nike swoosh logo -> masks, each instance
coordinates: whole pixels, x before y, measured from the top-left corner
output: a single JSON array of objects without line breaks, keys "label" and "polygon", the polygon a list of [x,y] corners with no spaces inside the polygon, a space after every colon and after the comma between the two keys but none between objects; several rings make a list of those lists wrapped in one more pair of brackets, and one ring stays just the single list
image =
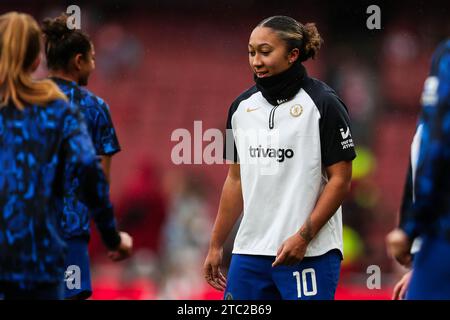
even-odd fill
[{"label": "nike swoosh logo", "polygon": [[259,107],[255,108],[251,109],[253,108],[247,108],[246,112],[247,111],[248,112],[252,112],[257,110],[261,108]]}]

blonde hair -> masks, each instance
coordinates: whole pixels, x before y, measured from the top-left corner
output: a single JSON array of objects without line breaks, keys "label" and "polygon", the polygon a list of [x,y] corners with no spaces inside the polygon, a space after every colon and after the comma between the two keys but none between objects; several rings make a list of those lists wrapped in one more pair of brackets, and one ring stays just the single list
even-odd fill
[{"label": "blonde hair", "polygon": [[297,47],[300,51],[300,55],[298,60],[301,62],[308,60],[310,58],[314,59],[320,48],[323,41],[316,27],[315,23],[308,23],[304,25],[290,17],[284,16],[273,16],[261,21],[258,25],[258,27],[267,27],[273,29],[281,39],[287,42],[288,52]]},{"label": "blonde hair", "polygon": [[23,110],[26,104],[33,104],[44,106],[53,100],[62,99],[67,100],[67,98],[58,87],[50,80],[46,80],[34,81],[31,77],[31,68],[39,54],[41,47],[40,43],[41,31],[37,23],[30,15],[16,12],[10,12],[0,16],[0,108],[11,102],[19,109]]}]

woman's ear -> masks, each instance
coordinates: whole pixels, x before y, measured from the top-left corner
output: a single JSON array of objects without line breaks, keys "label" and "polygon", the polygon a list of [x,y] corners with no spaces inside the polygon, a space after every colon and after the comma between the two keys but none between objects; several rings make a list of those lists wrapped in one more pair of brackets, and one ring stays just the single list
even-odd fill
[{"label": "woman's ear", "polygon": [[300,54],[300,50],[297,48],[295,48],[289,53],[288,58],[290,64],[294,63],[298,59]]},{"label": "woman's ear", "polygon": [[81,70],[82,66],[83,55],[80,53],[79,53],[75,55],[73,59],[74,63],[75,70],[77,71]]}]

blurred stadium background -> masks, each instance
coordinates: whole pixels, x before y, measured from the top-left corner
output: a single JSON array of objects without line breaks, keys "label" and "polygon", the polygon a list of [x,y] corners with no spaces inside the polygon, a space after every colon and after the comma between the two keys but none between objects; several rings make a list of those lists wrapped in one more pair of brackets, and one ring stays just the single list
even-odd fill
[{"label": "blurred stadium background", "polygon": [[[169,139],[176,128],[186,128],[193,134],[195,120],[202,120],[203,131],[211,128],[224,129],[228,107],[237,95],[253,84],[247,58],[247,41],[252,28],[263,18],[277,14],[290,15],[303,23],[315,21],[325,42],[316,60],[306,64],[309,74],[326,82],[335,89],[350,109],[358,155],[354,165],[354,180],[351,194],[344,204],[345,244],[345,258],[336,299],[389,299],[393,285],[404,271],[386,255],[384,237],[395,225],[402,192],[411,141],[420,107],[419,102],[423,83],[427,75],[432,53],[437,44],[450,35],[449,4],[443,1],[328,1],[259,1],[243,0],[211,1],[132,1],[49,1],[1,0],[0,13],[12,10],[28,12],[40,21],[47,16],[56,16],[73,3],[81,7],[81,27],[90,34],[95,44],[97,68],[90,80],[89,88],[109,103],[122,148],[113,161],[111,191],[120,227],[133,235],[136,247],[134,257],[126,262],[116,264],[110,263],[94,229],[90,250],[93,270],[94,299],[221,299],[221,294],[208,287],[202,277],[202,267],[227,165],[174,165],[171,160],[171,149],[177,144]],[[381,30],[368,30],[366,7],[375,3],[381,7]],[[366,285],[369,265],[378,265],[381,269],[381,289],[369,290]],[[226,268],[233,239],[229,239],[225,263]],[[36,73],[36,77],[45,77],[45,65]]]}]

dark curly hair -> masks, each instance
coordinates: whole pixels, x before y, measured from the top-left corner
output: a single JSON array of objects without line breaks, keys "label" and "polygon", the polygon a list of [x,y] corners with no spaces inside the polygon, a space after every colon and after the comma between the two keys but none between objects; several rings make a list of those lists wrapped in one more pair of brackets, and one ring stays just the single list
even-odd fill
[{"label": "dark curly hair", "polygon": [[54,19],[48,18],[44,19],[41,27],[45,38],[45,51],[48,68],[51,70],[67,70],[69,62],[75,55],[80,54],[86,58],[92,48],[92,44],[89,36],[80,30],[76,29],[69,29],[67,26],[67,20],[68,16],[66,14],[62,14]]}]

